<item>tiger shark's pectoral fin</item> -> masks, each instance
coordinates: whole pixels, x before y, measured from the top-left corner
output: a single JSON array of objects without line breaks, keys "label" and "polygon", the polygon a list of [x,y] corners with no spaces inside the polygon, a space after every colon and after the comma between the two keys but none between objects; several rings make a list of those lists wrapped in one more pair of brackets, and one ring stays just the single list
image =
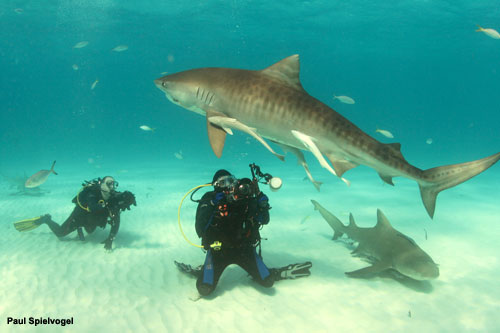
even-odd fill
[{"label": "tiger shark's pectoral fin", "polygon": [[255,138],[258,141],[267,149],[274,155],[284,162],[284,156],[275,152],[260,135],[256,133],[256,129],[248,126],[240,122],[236,119],[223,116],[207,116],[208,121],[222,128],[234,129],[239,130],[248,134]]},{"label": "tiger shark's pectoral fin", "polygon": [[357,270],[350,272],[346,272],[345,274],[350,277],[353,278],[371,278],[375,276],[381,272],[386,270],[392,267],[389,262],[380,261],[370,266]]},{"label": "tiger shark's pectoral fin", "polygon": [[335,171],[339,177],[343,177],[341,176],[347,171],[359,165],[341,158],[337,158],[336,156],[330,154],[326,154]]},{"label": "tiger shark's pectoral fin", "polygon": [[217,157],[220,158],[224,147],[226,135],[226,131],[219,126],[215,125],[210,121],[210,117],[217,115],[218,117],[219,113],[214,111],[207,111],[206,117],[207,119],[207,128],[208,136],[210,143],[212,149]]},{"label": "tiger shark's pectoral fin", "polygon": [[[314,142],[313,138],[305,134],[295,130],[290,131],[299,141],[303,143],[306,148],[315,156],[322,167],[326,169],[334,175],[337,176],[337,174],[328,163],[323,156],[319,149]],[[350,183],[346,178],[338,177],[343,181],[344,181],[349,187]]]},{"label": "tiger shark's pectoral fin", "polygon": [[313,179],[312,174],[311,174],[304,156],[302,152],[298,149],[294,147],[279,143],[278,144],[285,152],[288,151],[292,153],[297,157],[298,161],[298,162],[304,169],[306,173],[308,178],[317,190],[320,191],[320,187],[322,184],[322,182],[317,181]]}]

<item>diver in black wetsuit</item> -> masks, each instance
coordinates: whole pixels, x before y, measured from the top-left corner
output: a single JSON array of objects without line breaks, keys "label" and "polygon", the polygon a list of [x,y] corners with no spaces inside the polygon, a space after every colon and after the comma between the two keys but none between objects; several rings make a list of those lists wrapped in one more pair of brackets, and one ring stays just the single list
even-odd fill
[{"label": "diver in black wetsuit", "polygon": [[135,195],[128,191],[120,192],[114,191],[118,184],[111,175],[88,182],[85,182],[81,191],[73,198],[72,202],[76,204],[75,208],[71,214],[61,226],[52,220],[49,214],[33,219],[17,222],[14,224],[17,230],[22,231],[26,231],[31,230],[43,224],[47,224],[54,234],[58,237],[64,237],[77,229],[79,237],[83,242],[84,238],[82,227],[86,230],[87,233],[91,233],[98,227],[105,228],[108,223],[112,226],[108,238],[102,242],[106,250],[112,250],[112,243],[118,232],[120,224],[120,212],[126,209],[130,210],[130,205],[136,205]]},{"label": "diver in black wetsuit", "polygon": [[189,265],[175,262],[180,269],[197,277],[196,285],[199,293],[203,296],[210,294],[216,287],[220,277],[226,267],[231,264],[237,264],[249,273],[255,281],[267,288],[272,287],[275,281],[283,279],[301,277],[310,275],[309,268],[313,265],[309,262],[300,264],[289,265],[278,269],[270,269],[265,265],[257,248],[260,244],[260,236],[259,229],[270,222],[268,198],[249,178],[237,179],[225,170],[218,170],[213,178],[214,191],[205,193],[199,202],[196,214],[196,232],[202,239],[202,245],[207,252],[205,262],[202,267],[194,269]]}]

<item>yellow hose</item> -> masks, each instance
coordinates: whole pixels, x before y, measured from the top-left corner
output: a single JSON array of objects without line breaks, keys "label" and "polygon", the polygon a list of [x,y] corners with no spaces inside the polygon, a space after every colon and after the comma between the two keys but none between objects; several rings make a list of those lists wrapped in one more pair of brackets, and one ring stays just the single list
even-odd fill
[{"label": "yellow hose", "polygon": [[186,241],[191,245],[199,248],[203,248],[203,246],[194,244],[189,240],[183,231],[181,224],[180,217],[180,213],[183,202],[188,195],[195,190],[202,187],[212,186],[212,184],[208,183],[210,184],[205,184],[197,186],[193,188],[186,193],[182,199],[178,208],[178,223],[180,231]]}]

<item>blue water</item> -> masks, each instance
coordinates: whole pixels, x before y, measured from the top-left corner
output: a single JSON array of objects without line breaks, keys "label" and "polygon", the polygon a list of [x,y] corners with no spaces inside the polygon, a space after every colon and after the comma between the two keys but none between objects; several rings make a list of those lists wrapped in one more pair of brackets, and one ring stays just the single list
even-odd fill
[{"label": "blue water", "polygon": [[[152,82],[165,71],[170,73],[197,67],[212,66],[261,69],[289,55],[299,53],[301,58],[301,82],[310,94],[330,105],[368,133],[385,142],[401,142],[404,156],[416,166],[427,167],[476,159],[497,152],[500,140],[499,90],[500,42],[476,31],[476,24],[499,29],[500,5],[496,2],[401,1],[374,5],[371,1],[296,1],[290,2],[244,1],[202,1],[185,4],[161,1],[40,1],[36,2],[8,1],[0,5],[0,70],[0,91],[2,110],[0,117],[0,169],[15,166],[36,169],[45,168],[56,158],[59,164],[86,164],[90,157],[102,163],[160,162],[180,149],[186,157],[196,155],[195,161],[217,163],[206,141],[205,120],[170,103]],[[272,159],[263,149],[247,151],[242,134],[228,140],[225,155],[249,152],[250,160]],[[356,105],[346,105],[332,99],[333,94],[352,96],[356,101]],[[378,127],[390,130],[396,139],[389,140],[373,132]],[[143,123],[158,128],[154,136],[137,129]],[[110,50],[120,44],[129,45],[128,51],[118,53]],[[72,49],[73,45],[82,40],[90,41],[86,48]],[[99,82],[93,91],[89,88],[97,78]],[[434,140],[430,146],[424,142],[429,138]]]}]

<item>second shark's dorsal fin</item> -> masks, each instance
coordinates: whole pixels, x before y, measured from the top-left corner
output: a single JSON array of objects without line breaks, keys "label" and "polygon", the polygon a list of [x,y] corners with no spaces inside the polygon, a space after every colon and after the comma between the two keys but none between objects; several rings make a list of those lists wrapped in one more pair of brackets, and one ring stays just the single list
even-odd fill
[{"label": "second shark's dorsal fin", "polygon": [[375,227],[378,228],[391,228],[392,230],[392,226],[387,218],[380,209],[377,209],[377,223]]},{"label": "second shark's dorsal fin", "polygon": [[260,71],[263,74],[267,75],[284,83],[298,90],[303,90],[299,77],[300,70],[299,55],[296,54],[288,57],[270,66],[265,69]]},{"label": "second shark's dorsal fin", "polygon": [[357,228],[358,226],[356,224],[353,216],[351,212],[349,215],[349,223],[348,228]]}]

